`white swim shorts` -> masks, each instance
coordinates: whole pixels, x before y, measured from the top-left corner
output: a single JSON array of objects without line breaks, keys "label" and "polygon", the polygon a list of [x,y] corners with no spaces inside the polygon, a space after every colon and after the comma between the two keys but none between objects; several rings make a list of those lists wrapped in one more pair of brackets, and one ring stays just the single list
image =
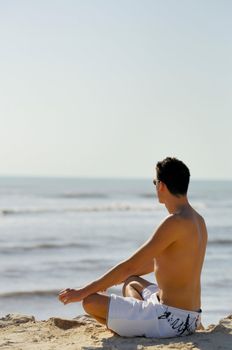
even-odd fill
[{"label": "white swim shorts", "polygon": [[165,338],[189,335],[193,333],[200,324],[201,320],[201,312],[190,311],[168,306],[160,303],[157,297],[158,286],[155,284],[150,285],[142,291],[142,296],[144,300],[139,300],[132,297],[122,297],[111,293],[107,324],[108,328],[112,330],[121,336],[132,337],[137,336],[141,336],[157,338]]}]

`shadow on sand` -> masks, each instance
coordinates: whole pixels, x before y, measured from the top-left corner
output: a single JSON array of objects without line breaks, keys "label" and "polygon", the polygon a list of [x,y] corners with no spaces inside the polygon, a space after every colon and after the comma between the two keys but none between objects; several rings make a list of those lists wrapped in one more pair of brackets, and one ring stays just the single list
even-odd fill
[{"label": "shadow on sand", "polygon": [[209,350],[217,350],[221,349],[226,350],[232,350],[232,314],[230,316],[220,321],[220,323],[216,326],[209,326],[207,330],[199,331],[194,334],[189,336],[183,337],[164,339],[156,339],[140,337],[128,338],[115,335],[109,338],[102,338],[102,346],[90,347],[82,347],[82,350],[142,350],[157,349],[163,349],[161,348],[169,349],[194,350],[192,349]]}]

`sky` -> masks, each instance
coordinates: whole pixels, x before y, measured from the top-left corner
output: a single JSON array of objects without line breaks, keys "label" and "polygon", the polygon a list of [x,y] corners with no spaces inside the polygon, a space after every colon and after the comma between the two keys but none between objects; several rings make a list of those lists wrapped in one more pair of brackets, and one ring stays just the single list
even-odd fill
[{"label": "sky", "polygon": [[232,25],[231,17],[232,4],[229,0],[41,0],[0,0],[0,162],[0,175],[26,176],[129,177],[153,177],[156,162],[168,156],[174,156],[182,160],[189,166],[192,178],[199,179],[232,179],[231,151],[232,147]]}]

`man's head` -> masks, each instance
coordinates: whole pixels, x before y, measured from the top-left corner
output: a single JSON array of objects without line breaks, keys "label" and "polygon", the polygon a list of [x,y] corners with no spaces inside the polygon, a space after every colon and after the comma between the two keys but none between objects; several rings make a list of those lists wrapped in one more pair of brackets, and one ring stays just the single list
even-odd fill
[{"label": "man's head", "polygon": [[181,161],[175,158],[168,157],[163,160],[158,162],[156,166],[157,177],[157,181],[164,183],[171,194],[177,197],[184,196],[187,194],[188,186],[189,185],[190,173],[188,167]]}]

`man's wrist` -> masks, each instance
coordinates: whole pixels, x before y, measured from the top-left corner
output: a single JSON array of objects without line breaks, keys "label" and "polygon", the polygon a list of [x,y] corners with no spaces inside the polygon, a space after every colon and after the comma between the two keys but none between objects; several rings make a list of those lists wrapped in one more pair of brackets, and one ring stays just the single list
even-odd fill
[{"label": "man's wrist", "polygon": [[88,295],[96,293],[98,291],[96,287],[95,282],[93,282],[89,284],[82,288],[82,291],[85,299]]}]

